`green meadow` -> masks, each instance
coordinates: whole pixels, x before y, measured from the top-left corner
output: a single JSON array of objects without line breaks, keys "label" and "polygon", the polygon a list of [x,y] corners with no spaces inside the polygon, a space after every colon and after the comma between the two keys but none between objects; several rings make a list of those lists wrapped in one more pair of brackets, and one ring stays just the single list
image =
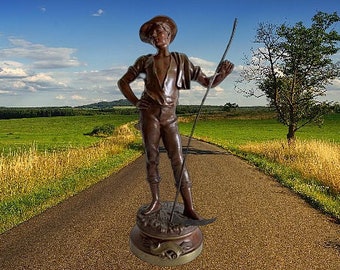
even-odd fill
[{"label": "green meadow", "polygon": [[[141,155],[140,139],[132,124],[128,124],[137,119],[137,115],[95,115],[93,116],[74,116],[38,118],[29,118],[5,120],[0,120],[0,233],[5,231],[70,197],[78,193],[120,169]],[[109,137],[95,137],[87,135],[96,127],[107,124],[114,125],[115,129]]]},{"label": "green meadow", "polygon": [[6,154],[9,151],[13,151],[25,149],[29,149],[34,143],[40,151],[60,150],[65,149],[89,146],[99,141],[101,138],[85,135],[92,131],[97,126],[101,126],[107,124],[112,124],[117,127],[125,123],[127,123],[137,119],[137,115],[124,115],[107,114],[103,115],[73,116],[26,118],[18,119],[0,120],[0,153]]},{"label": "green meadow", "polygon": [[[99,114],[94,115],[30,118],[0,120],[0,233],[1,233],[94,184],[110,174],[118,170],[142,154],[140,133],[134,129],[133,124],[138,118],[137,114],[129,115]],[[245,109],[239,108],[232,112],[204,113],[197,123],[193,137],[219,145],[252,163],[265,173],[271,175],[284,185],[294,190],[314,206],[340,221],[339,169],[340,135],[340,113],[325,116],[324,126],[307,125],[296,133],[296,137],[302,143],[302,154],[293,153],[285,144],[287,128],[276,121],[273,113],[267,110]],[[317,164],[321,169],[316,168],[317,171],[332,173],[326,176],[330,182],[322,181],[322,175],[305,175],[303,171],[312,171],[312,166],[307,163],[306,152],[316,152],[324,156],[312,156],[312,162],[326,160],[326,164]],[[117,129],[109,138],[87,136],[95,127],[106,125],[114,125]],[[179,120],[180,132],[184,135],[190,135],[193,123],[193,115],[180,115]],[[308,169],[295,167],[300,154],[302,162]],[[307,143],[321,142],[322,148],[317,148]],[[276,157],[284,157],[284,161],[265,155],[272,153]],[[274,149],[268,150],[268,141],[270,146],[279,145]],[[288,153],[276,152],[288,149]],[[330,163],[333,167],[325,169]]]},{"label": "green meadow", "polygon": [[[274,119],[270,113],[264,113],[260,115],[248,113],[250,114],[240,116],[226,115],[222,117],[215,118],[213,117],[198,121],[193,135],[200,138],[204,138],[217,144],[221,143],[225,146],[234,148],[246,143],[253,142],[259,142],[275,140],[281,140],[286,138],[287,128]],[[312,139],[322,140],[331,142],[340,143],[340,113],[332,114],[325,117],[324,123],[321,127],[312,124],[308,125],[297,131],[296,135],[297,139],[301,139],[305,140]],[[192,128],[192,122],[180,123],[180,129],[183,134],[189,135]]]},{"label": "green meadow", "polygon": [[[70,147],[74,148],[92,145],[100,140],[100,138],[84,135],[91,132],[94,127],[106,124],[112,124],[118,127],[122,124],[137,120],[138,115],[108,115],[73,116],[28,118],[18,119],[0,120],[0,153],[6,153],[9,149],[13,150],[30,147],[34,143],[39,150],[59,150],[66,149]],[[258,142],[272,140],[284,139],[287,132],[287,128],[274,119],[270,113],[266,112],[259,114],[248,112],[245,114],[239,115],[235,113],[229,113],[221,117],[208,117],[204,119],[199,119],[193,136],[204,138],[204,137],[212,139],[216,142],[222,141],[230,147],[236,147],[245,143],[256,141]],[[296,133],[298,139],[317,139],[340,143],[340,113],[326,116],[324,123],[321,127],[314,125],[309,125],[304,127]],[[180,129],[181,133],[189,135],[192,127],[192,121],[186,123],[180,122]]]},{"label": "green meadow", "polygon": [[[202,121],[197,122],[194,137],[223,147],[253,164],[263,172],[272,176],[283,185],[293,190],[313,206],[334,218],[340,221],[340,113],[326,115],[323,126],[309,125],[304,127],[296,133],[297,141],[293,146],[289,146],[286,139],[287,128],[271,117],[261,116],[254,114],[241,117],[234,117],[229,115],[224,117],[208,117]],[[181,132],[186,135],[190,134],[193,123],[184,121],[180,126]]]}]

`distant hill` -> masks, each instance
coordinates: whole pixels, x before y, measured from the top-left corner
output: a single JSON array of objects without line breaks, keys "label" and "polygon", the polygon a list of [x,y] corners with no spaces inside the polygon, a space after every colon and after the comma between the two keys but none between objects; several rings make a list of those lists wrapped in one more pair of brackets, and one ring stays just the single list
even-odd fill
[{"label": "distant hill", "polygon": [[118,106],[130,106],[132,105],[128,100],[124,99],[119,99],[121,100],[111,101],[103,101],[96,103],[89,104],[87,105],[78,106],[75,108],[93,109],[107,109]]}]

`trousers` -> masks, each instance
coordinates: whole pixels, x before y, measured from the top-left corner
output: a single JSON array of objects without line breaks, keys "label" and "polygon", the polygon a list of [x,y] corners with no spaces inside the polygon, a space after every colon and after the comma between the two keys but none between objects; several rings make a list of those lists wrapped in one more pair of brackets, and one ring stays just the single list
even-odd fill
[{"label": "trousers", "polygon": [[185,166],[183,168],[183,157],[181,140],[178,129],[177,117],[175,112],[176,108],[175,106],[166,106],[154,105],[144,110],[140,110],[140,122],[144,146],[146,154],[146,163],[147,179],[149,183],[159,183],[161,179],[159,172],[158,166],[159,164],[160,142],[161,138],[171,164],[176,187],[177,187],[181,178],[181,187],[191,187],[191,181],[187,170]]}]

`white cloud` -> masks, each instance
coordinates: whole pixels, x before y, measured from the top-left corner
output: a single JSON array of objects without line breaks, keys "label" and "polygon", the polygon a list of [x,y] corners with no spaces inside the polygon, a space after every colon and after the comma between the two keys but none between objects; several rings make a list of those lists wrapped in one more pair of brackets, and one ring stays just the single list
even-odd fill
[{"label": "white cloud", "polygon": [[212,68],[212,67],[216,66],[216,63],[209,61],[199,58],[195,57],[189,57],[190,61],[195,65],[203,67],[208,67]]},{"label": "white cloud", "polygon": [[202,91],[206,90],[206,88],[197,83],[192,83],[191,88],[190,90],[197,91]]},{"label": "white cloud", "polygon": [[0,68],[0,78],[19,78],[26,77],[27,75],[26,71],[24,69],[20,68],[10,69],[12,68]]},{"label": "white cloud", "polygon": [[81,64],[76,57],[72,56],[77,50],[72,48],[54,47],[49,47],[42,44],[35,44],[23,39],[11,38],[9,40],[12,46],[11,48],[0,49],[0,58],[9,59],[16,58],[14,59],[32,60],[32,68],[47,69],[73,67],[80,66]]},{"label": "white cloud", "polygon": [[14,81],[12,85],[13,88],[16,89],[21,89],[25,88],[26,84],[22,81]]},{"label": "white cloud", "polygon": [[55,99],[60,100],[65,100],[66,99],[64,95],[57,95],[55,98]]},{"label": "white cloud", "polygon": [[21,63],[16,61],[12,61],[8,60],[9,61],[0,61],[0,65],[1,67],[14,68],[20,68],[25,66]]},{"label": "white cloud", "polygon": [[327,85],[326,88],[327,89],[325,97],[319,99],[323,100],[334,101],[339,103],[340,101],[340,97],[339,99],[340,93],[340,79],[337,78],[337,79],[332,80],[331,84]]},{"label": "white cloud", "polygon": [[93,12],[92,16],[98,17],[103,15],[104,14],[104,10],[103,9],[98,9],[94,14]]},{"label": "white cloud", "polygon": [[31,85],[27,85],[26,89],[30,92],[37,92],[38,91],[37,87]]},{"label": "white cloud", "polygon": [[[58,47],[50,47],[40,44],[35,44],[23,39],[10,38],[11,47],[0,49],[0,59],[5,59],[0,62],[0,83],[1,95],[0,106],[6,106],[11,96],[16,96],[17,98],[12,100],[11,105],[22,104],[26,102],[28,106],[43,106],[46,104],[40,104],[43,99],[46,99],[47,104],[51,104],[52,100],[60,100],[64,91],[71,93],[73,87],[76,87],[76,81],[70,72],[57,72],[53,69],[80,66],[80,62],[72,55],[77,51],[75,49]],[[42,72],[43,69],[48,69],[50,72]],[[75,100],[82,100],[78,97],[75,97]],[[53,99],[53,95],[60,98]],[[35,102],[38,104],[31,104]],[[68,83],[71,83],[69,87]]]},{"label": "white cloud", "polygon": [[331,81],[332,84],[328,86],[329,89],[336,90],[340,91],[340,79],[338,78],[335,79]]},{"label": "white cloud", "polygon": [[0,94],[9,94],[12,92],[5,90],[0,90]]},{"label": "white cloud", "polygon": [[217,66],[217,64],[213,62],[205,60],[201,58],[193,57],[189,57],[189,59],[194,65],[199,66],[200,66],[203,72],[208,76],[212,76],[214,73]]},{"label": "white cloud", "polygon": [[47,74],[41,73],[31,76],[28,77],[23,81],[36,83],[38,82],[42,83],[55,82],[55,81],[52,77]]},{"label": "white cloud", "polygon": [[46,73],[29,74],[30,72],[22,71],[25,69],[20,69],[16,68],[12,69],[6,68],[1,68],[2,70],[0,73],[0,89],[2,89],[2,94],[15,95],[19,94],[24,95],[28,92],[47,91],[52,91],[67,88],[67,84],[61,80],[54,78],[53,75]]},{"label": "white cloud", "polygon": [[225,89],[219,86],[215,87],[214,90],[218,93],[225,91],[223,90]]},{"label": "white cloud", "polygon": [[0,79],[3,78],[20,78],[28,76],[27,69],[26,71],[24,67],[21,63],[13,61],[0,61]]},{"label": "white cloud", "polygon": [[[0,61],[0,106],[44,106],[77,106],[107,100],[116,100],[124,98],[117,86],[117,81],[126,71],[128,67],[124,66],[118,66],[106,69],[98,70],[69,71],[65,69],[49,69],[48,72],[34,70],[32,65],[26,64],[11,60]],[[233,73],[222,83],[217,87],[211,89],[207,98],[205,104],[217,104],[222,105],[228,102],[240,104],[240,106],[253,105],[264,105],[268,103],[264,99],[246,98],[234,90],[234,82],[237,78],[242,66],[235,66]],[[200,104],[206,89],[195,82],[192,82],[192,90],[181,90],[180,99],[180,104]],[[190,58],[196,64],[209,71],[204,71],[209,77],[209,73],[214,71],[217,64],[200,58]],[[136,95],[140,96],[144,88],[144,81],[138,78],[131,86]],[[335,80],[333,85],[328,86],[330,97],[337,97],[335,92],[339,92],[340,80]],[[23,41],[22,45],[31,46],[27,44]]]},{"label": "white cloud", "polygon": [[78,100],[76,101],[81,100],[85,100],[86,98],[82,96],[78,95],[72,95],[71,98],[73,100]]}]

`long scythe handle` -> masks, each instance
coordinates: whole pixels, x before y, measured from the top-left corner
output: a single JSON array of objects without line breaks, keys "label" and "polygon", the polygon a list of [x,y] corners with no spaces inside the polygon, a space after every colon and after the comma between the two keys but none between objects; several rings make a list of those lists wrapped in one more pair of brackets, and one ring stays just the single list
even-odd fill
[{"label": "long scythe handle", "polygon": [[217,75],[219,67],[220,67],[225,59],[227,53],[232,42],[236,28],[237,24],[237,18],[235,18],[233,25],[233,27],[228,43],[219,63],[215,70],[214,74],[211,78],[208,86],[204,96],[202,100],[195,118],[188,141],[184,155],[181,169],[180,178],[178,182],[177,191],[176,189],[176,194],[173,205],[169,221],[171,223],[173,220],[175,208],[178,200],[183,175],[183,171],[185,166],[186,160],[189,150],[190,145],[196,126],[199,117],[203,106],[206,99],[214,81]]}]

